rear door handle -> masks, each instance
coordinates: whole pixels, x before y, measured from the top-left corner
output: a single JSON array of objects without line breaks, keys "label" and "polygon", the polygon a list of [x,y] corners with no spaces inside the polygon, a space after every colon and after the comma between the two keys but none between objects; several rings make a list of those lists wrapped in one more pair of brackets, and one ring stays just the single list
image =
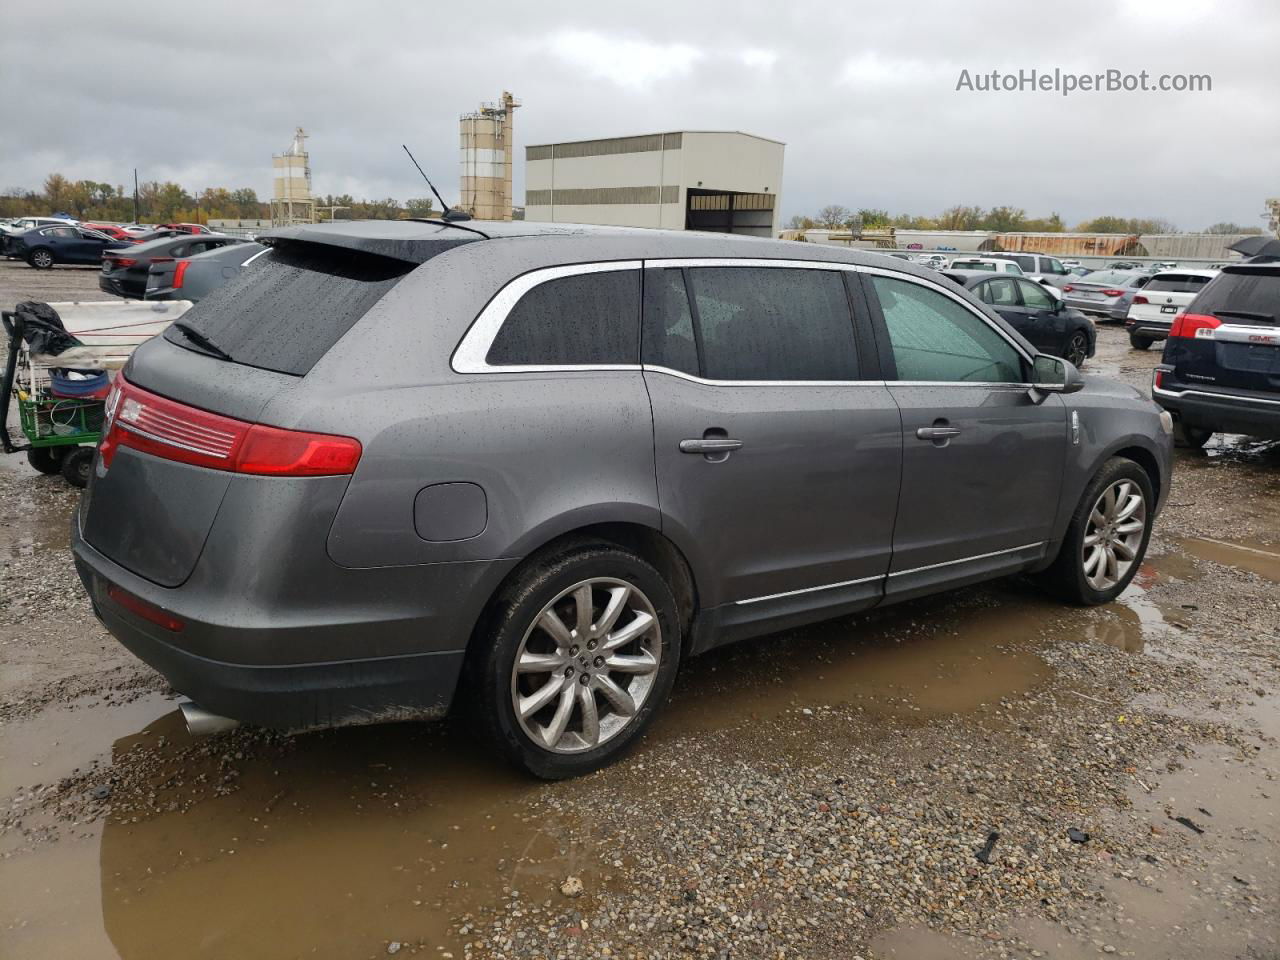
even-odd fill
[{"label": "rear door handle", "polygon": [[930,427],[921,427],[917,429],[916,435],[919,439],[935,441],[940,440],[945,440],[959,435],[961,431],[958,427],[948,426],[934,426]]},{"label": "rear door handle", "polygon": [[744,444],[741,440],[726,438],[704,438],[702,439],[684,439],[679,442],[679,448],[682,453],[691,454],[726,454],[742,448]]}]

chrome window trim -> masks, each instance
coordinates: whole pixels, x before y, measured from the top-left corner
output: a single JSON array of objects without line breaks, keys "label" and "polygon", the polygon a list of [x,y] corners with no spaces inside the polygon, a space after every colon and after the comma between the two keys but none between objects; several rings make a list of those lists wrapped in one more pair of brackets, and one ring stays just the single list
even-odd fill
[{"label": "chrome window trim", "polygon": [[1199,396],[1214,400],[1225,400],[1246,403],[1253,403],[1275,405],[1280,405],[1280,400],[1245,397],[1233,394],[1221,393],[1202,390],[1191,389],[1175,391],[1153,386],[1153,393],[1170,397]]},{"label": "chrome window trim", "polygon": [[884,579],[886,575],[882,574],[867,577],[817,586],[755,597],[735,601],[735,605],[746,605],[773,600],[786,598],[800,595],[867,583]]},{"label": "chrome window trim", "polygon": [[495,294],[469,327],[451,357],[451,368],[458,373],[476,374],[485,373],[518,373],[539,372],[640,370],[640,364],[542,365],[490,365],[486,359],[493,342],[511,310],[526,293],[545,282],[565,277],[597,273],[642,269],[642,260],[623,260],[573,264],[535,269],[512,279]]},{"label": "chrome window trim", "polygon": [[1046,541],[1038,541],[1014,547],[986,553],[899,571],[890,572],[887,576],[891,578],[922,572],[972,561],[980,560],[1043,546]]},{"label": "chrome window trim", "polygon": [[656,268],[741,267],[824,270],[878,275],[913,283],[946,296],[979,319],[998,334],[1030,365],[1034,358],[987,316],[953,292],[930,279],[882,267],[831,261],[751,258],[712,257],[708,258],[670,258],[590,262],[539,268],[512,279],[488,302],[464,334],[450,358],[452,371],[465,374],[635,371],[643,369],[670,374],[693,382],[714,386],[838,386],[853,385],[912,386],[955,386],[1029,388],[1031,384],[1008,382],[842,380],[836,381],[746,381],[710,380],[657,365],[627,364],[582,364],[490,365],[486,359],[493,342],[511,310],[528,291],[549,280],[592,273]]},{"label": "chrome window trim", "polygon": [[880,379],[827,381],[822,380],[719,380],[705,378],[682,371],[655,364],[641,364],[643,372],[663,374],[701,385],[717,387],[801,387],[810,386],[833,387],[868,386],[883,387],[933,387],[937,386],[954,387],[1008,388],[1012,391],[1023,392],[1033,386],[1028,383],[961,381],[887,381]]}]

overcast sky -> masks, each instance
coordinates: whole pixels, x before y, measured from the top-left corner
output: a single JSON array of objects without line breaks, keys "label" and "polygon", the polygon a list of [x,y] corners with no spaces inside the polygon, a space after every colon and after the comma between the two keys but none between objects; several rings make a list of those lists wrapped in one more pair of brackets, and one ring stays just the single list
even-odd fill
[{"label": "overcast sky", "polygon": [[[176,180],[188,188],[249,186],[271,196],[271,154],[286,149],[297,125],[307,128],[315,192],[404,199],[426,193],[399,146],[407,141],[450,203],[458,198],[458,115],[511,89],[524,103],[516,116],[516,199],[522,198],[524,144],[683,129],[740,129],[786,142],[783,215],[812,212],[828,202],[932,215],[953,204],[1021,206],[1034,216],[1059,211],[1069,224],[1100,214],[1168,218],[1187,230],[1224,220],[1260,226],[1264,198],[1280,194],[1280,3],[1205,0],[991,4],[807,2],[714,3],[403,2],[104,3],[0,0],[0,187],[38,187],[47,172],[124,184],[136,164],[143,179]],[[1212,93],[957,93],[959,73],[1020,69],[1211,74]]]}]

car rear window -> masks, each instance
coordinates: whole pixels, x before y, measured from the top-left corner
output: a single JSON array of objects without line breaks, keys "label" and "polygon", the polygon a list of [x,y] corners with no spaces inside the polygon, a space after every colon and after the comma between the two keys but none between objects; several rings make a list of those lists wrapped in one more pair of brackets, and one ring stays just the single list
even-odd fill
[{"label": "car rear window", "polygon": [[1189,313],[1221,316],[1225,320],[1244,323],[1257,322],[1280,324],[1280,264],[1274,270],[1222,273],[1203,289],[1188,308]]},{"label": "car rear window", "polygon": [[1152,279],[1145,288],[1148,292],[1198,292],[1213,278],[1193,275],[1174,274],[1160,274]]},{"label": "car rear window", "polygon": [[[416,264],[319,244],[282,244],[229,282],[214,290],[181,318],[181,323],[194,329],[199,336],[230,357],[231,362],[298,376],[303,375]],[[164,334],[167,340],[196,352],[209,352],[171,325]]]},{"label": "car rear window", "polygon": [[1133,279],[1133,275],[1128,273],[1099,271],[1089,274],[1078,282],[1089,284],[1094,284],[1106,286],[1125,286]]},{"label": "car rear window", "polygon": [[640,273],[635,268],[578,274],[545,281],[529,290],[509,312],[491,345],[485,361],[492,366],[531,365],[635,364],[639,361]]}]

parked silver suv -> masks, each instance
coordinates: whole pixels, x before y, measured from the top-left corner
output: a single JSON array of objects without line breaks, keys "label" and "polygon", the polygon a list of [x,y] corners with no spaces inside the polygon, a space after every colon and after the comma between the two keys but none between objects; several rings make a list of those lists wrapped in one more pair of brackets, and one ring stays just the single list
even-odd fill
[{"label": "parked silver suv", "polygon": [[933,271],[871,253],[719,235],[526,223],[424,222],[352,222],[280,229],[264,239],[272,248],[134,355],[109,401],[107,430],[72,531],[77,566],[98,613],[112,634],[210,712],[258,724],[291,729],[441,715],[452,703],[474,710],[500,750],[538,777],[575,775],[606,763],[639,737],[668,694],[681,660],[723,643],[1009,574],[1033,572],[1066,600],[1093,605],[1113,599],[1133,577],[1170,484],[1170,418],[1131,388],[1091,377],[1036,351],[988,308]]}]

